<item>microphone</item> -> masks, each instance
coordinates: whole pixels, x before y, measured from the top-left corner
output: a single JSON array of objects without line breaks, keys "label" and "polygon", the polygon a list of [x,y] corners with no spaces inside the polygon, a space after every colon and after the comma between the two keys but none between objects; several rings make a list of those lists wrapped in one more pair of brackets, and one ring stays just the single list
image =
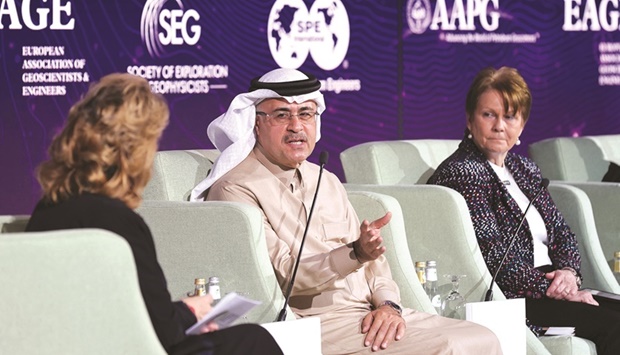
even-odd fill
[{"label": "microphone", "polygon": [[310,208],[306,225],[304,231],[299,250],[292,275],[285,294],[285,301],[283,306],[276,320],[277,322],[282,321],[285,319],[287,313],[286,309],[289,301],[299,265],[301,256],[314,208],[317,197],[322,175],[324,169],[324,165],[327,163],[329,155],[327,151],[321,151],[319,159],[319,163],[320,169],[316,188],[312,203]]},{"label": "microphone", "polygon": [[511,237],[509,245],[505,251],[501,261],[492,277],[489,289],[486,293],[484,301],[490,301],[493,296],[493,284],[511,248],[526,218],[527,213],[533,203],[548,186],[549,184],[549,179],[543,177],[542,182],[542,187],[535,196],[528,204],[525,210],[518,226],[515,232]]}]

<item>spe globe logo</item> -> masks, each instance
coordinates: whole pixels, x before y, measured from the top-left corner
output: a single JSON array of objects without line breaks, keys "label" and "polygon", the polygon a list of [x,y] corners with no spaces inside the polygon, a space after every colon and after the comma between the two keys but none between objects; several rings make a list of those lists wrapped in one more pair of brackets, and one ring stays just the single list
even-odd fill
[{"label": "spe globe logo", "polygon": [[267,31],[269,48],[274,59],[279,66],[283,68],[297,69],[302,65],[310,54],[317,65],[324,70],[332,70],[338,67],[343,61],[348,50],[350,35],[350,31],[348,15],[344,6],[340,0],[318,0],[314,2],[309,11],[303,0],[277,0],[272,7],[269,17]]}]

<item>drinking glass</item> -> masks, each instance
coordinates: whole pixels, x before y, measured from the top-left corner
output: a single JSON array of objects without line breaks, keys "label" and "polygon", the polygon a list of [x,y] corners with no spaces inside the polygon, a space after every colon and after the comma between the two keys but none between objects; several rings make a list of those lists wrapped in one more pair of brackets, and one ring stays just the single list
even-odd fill
[{"label": "drinking glass", "polygon": [[444,299],[441,306],[441,315],[446,317],[458,319],[465,319],[465,300],[463,296],[459,293],[459,283],[462,278],[466,277],[466,275],[444,275],[444,277],[448,278],[452,284],[452,289],[448,295]]}]

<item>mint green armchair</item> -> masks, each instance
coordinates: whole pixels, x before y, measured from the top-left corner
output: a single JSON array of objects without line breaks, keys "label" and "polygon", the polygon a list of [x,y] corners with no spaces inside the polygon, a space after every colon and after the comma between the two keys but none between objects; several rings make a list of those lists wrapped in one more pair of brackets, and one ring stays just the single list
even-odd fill
[{"label": "mint green armchair", "polygon": [[[154,238],[158,260],[164,272],[172,298],[179,299],[185,296],[188,291],[192,291],[195,278],[219,277],[222,296],[233,291],[263,302],[248,313],[245,321],[257,323],[274,322],[284,303],[284,299],[271,264],[266,245],[262,215],[256,207],[236,202],[211,201],[205,202],[167,201],[144,201],[136,212],[142,216],[152,232]],[[287,313],[287,320],[295,319],[294,313],[290,309]]]},{"label": "mint green armchair", "polygon": [[[620,287],[613,274],[610,264],[613,260],[613,248],[605,253],[597,230],[592,206],[586,193],[576,187],[567,184],[551,183],[548,188],[552,197],[571,229],[576,235],[579,245],[580,254],[582,258],[581,271],[583,278],[583,286],[620,294]],[[620,250],[620,229],[616,235],[615,243],[611,244]],[[606,258],[606,253],[610,258]]]},{"label": "mint green armchair", "polygon": [[396,199],[391,196],[367,191],[348,191],[348,198],[361,221],[365,219],[372,221],[385,215],[389,210],[392,214],[392,218],[389,224],[384,227],[381,232],[386,250],[385,256],[390,266],[393,279],[399,286],[401,294],[401,303],[406,307],[433,314],[437,314],[417,277],[409,249],[403,216],[400,205]]},{"label": "mint green armchair", "polygon": [[569,184],[576,187],[585,192],[590,201],[601,247],[606,261],[612,267],[613,253],[620,250],[620,219],[617,214],[620,209],[620,183],[605,183],[601,181],[609,166],[609,159],[620,157],[620,134],[595,136],[551,138],[531,144],[528,148],[530,155],[540,168],[544,176],[552,180],[552,182]]},{"label": "mint green armchair", "polygon": [[590,201],[597,233],[604,257],[609,266],[613,271],[613,260],[615,251],[620,251],[620,220],[618,211],[620,211],[620,183],[596,182],[572,182],[554,181],[555,184],[567,184],[584,191]]},{"label": "mint green armchair", "polygon": [[[440,291],[444,294],[448,293],[451,286],[443,274],[464,274],[468,275],[460,282],[460,291],[469,302],[478,302],[483,300],[491,278],[479,248],[467,206],[465,201],[459,193],[446,187],[434,185],[393,185],[345,184],[346,191],[369,191],[390,196],[398,201],[403,213],[409,252],[413,261],[436,260],[438,265],[438,279],[440,286]],[[500,289],[495,286],[494,294],[503,296]]]},{"label": "mint green armchair", "polygon": [[206,177],[216,159],[220,154],[218,150],[214,149],[204,149],[202,150],[179,150],[161,151],[157,152],[154,159],[151,178],[145,189],[143,196],[144,200],[188,201],[192,188]]},{"label": "mint green armchair", "polygon": [[[143,193],[144,201],[137,211],[150,227],[154,237],[159,261],[168,282],[168,287],[173,299],[179,299],[192,289],[194,278],[216,276],[220,278],[220,287],[223,294],[234,291],[258,300],[263,303],[248,313],[245,321],[258,323],[273,322],[285,302],[271,265],[264,238],[264,227],[260,211],[253,206],[231,202],[189,202],[188,199],[192,189],[205,178],[220,153],[216,149],[206,150],[174,150],[157,152],[154,160],[152,177]],[[286,320],[295,320],[294,313],[289,309]]]},{"label": "mint green armchair", "polygon": [[543,176],[551,180],[558,180],[574,182],[584,182],[589,181],[600,182],[607,171],[609,164],[607,156],[620,154],[617,150],[620,149],[620,135],[604,135],[602,136],[566,137],[550,138],[533,143],[528,146],[529,155],[541,169]]},{"label": "mint green armchair", "polygon": [[6,233],[23,232],[25,229],[29,219],[29,215],[0,215],[0,233]]},{"label": "mint green armchair", "polygon": [[404,184],[424,184],[433,173],[438,165],[458,148],[460,140],[438,139],[421,139],[415,140],[377,141],[364,143],[351,147],[341,152],[340,159],[344,170],[346,182],[358,184],[399,185]]},{"label": "mint green armchair", "polygon": [[[464,199],[459,193],[446,187],[434,185],[395,185],[345,184],[347,191],[368,191],[388,195],[397,199],[404,215],[408,246],[413,260],[437,260],[439,277],[445,274],[467,274],[460,284],[460,291],[469,303],[484,300],[484,295],[490,284],[491,277],[478,246],[468,208]],[[537,337],[528,330],[527,335],[527,354],[596,354],[595,345],[591,341],[577,337]],[[500,289],[494,284],[494,300],[506,299]],[[444,294],[448,292],[450,286],[446,283],[439,288]]]},{"label": "mint green armchair", "polygon": [[140,291],[133,255],[126,241],[114,233],[97,229],[74,229],[45,232],[19,232],[0,235],[0,330],[0,352],[4,354],[36,355],[43,354],[166,354],[158,339],[150,319]]}]

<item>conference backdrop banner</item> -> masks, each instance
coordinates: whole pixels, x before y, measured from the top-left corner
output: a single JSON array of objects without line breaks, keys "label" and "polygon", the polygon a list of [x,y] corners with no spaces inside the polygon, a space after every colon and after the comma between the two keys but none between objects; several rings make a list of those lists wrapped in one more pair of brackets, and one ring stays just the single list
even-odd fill
[{"label": "conference backdrop banner", "polygon": [[468,87],[476,72],[486,66],[516,66],[531,86],[534,97],[533,111],[518,151],[526,154],[525,145],[552,136],[589,135],[619,133],[620,44],[617,1],[417,0],[406,1],[320,0],[233,1],[169,0],[87,1],[81,0],[0,0],[1,89],[0,136],[0,214],[29,214],[41,193],[33,171],[47,156],[46,150],[53,136],[63,124],[70,106],[86,91],[90,83],[111,72],[127,72],[147,78],[154,91],[164,94],[171,108],[171,122],[160,142],[160,150],[213,148],[206,135],[206,126],[224,111],[236,94],[246,91],[252,78],[277,67],[295,68],[312,73],[320,79],[328,108],[322,119],[322,137],[309,160],[317,162],[320,151],[328,151],[331,157],[327,168],[345,180],[338,157],[341,151],[351,146],[373,140],[432,138],[460,139],[465,126],[464,99]]}]

